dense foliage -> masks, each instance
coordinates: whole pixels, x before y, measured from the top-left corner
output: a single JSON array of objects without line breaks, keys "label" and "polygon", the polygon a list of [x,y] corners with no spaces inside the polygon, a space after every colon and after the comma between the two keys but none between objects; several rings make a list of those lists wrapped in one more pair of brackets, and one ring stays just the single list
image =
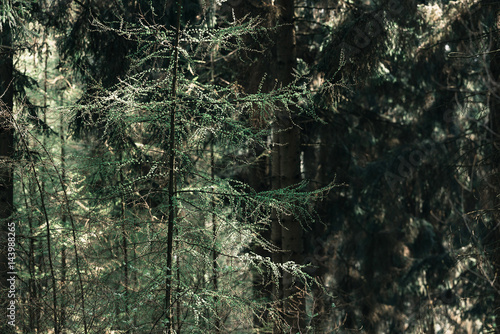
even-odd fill
[{"label": "dense foliage", "polygon": [[378,1],[304,0],[48,1],[8,0],[0,4],[0,165],[1,275],[2,333],[204,333],[481,333],[500,332],[499,238],[500,80],[500,7],[495,1]]}]

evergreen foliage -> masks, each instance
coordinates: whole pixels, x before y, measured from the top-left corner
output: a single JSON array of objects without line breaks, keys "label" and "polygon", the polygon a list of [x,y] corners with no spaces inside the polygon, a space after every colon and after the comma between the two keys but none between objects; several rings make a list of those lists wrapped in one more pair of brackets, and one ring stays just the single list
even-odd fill
[{"label": "evergreen foliage", "polygon": [[4,1],[0,6],[0,194],[2,305],[9,302],[6,275],[9,223],[16,222],[16,327],[1,327],[0,331],[74,333],[286,333],[294,330],[304,333],[455,333],[498,332],[500,299],[497,275],[500,265],[498,212],[498,146],[499,6],[493,1],[273,1],[261,0],[103,1]]},{"label": "evergreen foliage", "polygon": [[[26,255],[44,253],[43,258],[50,259],[50,274],[37,274],[38,258],[29,259],[30,275],[21,277],[54,296],[54,307],[48,310],[41,304],[19,326],[46,329],[92,332],[104,332],[118,329],[136,332],[171,330],[189,332],[251,330],[253,315],[260,317],[265,313],[264,323],[281,319],[271,300],[252,300],[251,281],[244,274],[250,270],[261,270],[276,283],[284,271],[309,285],[315,281],[303,271],[303,266],[291,262],[277,264],[250,251],[255,244],[274,252],[282,251],[261,236],[260,231],[269,228],[271,210],[299,216],[305,227],[315,222],[316,216],[309,203],[331,187],[307,192],[304,183],[276,191],[256,191],[240,180],[232,178],[252,155],[250,148],[256,143],[263,146],[271,145],[263,139],[271,128],[264,124],[259,128],[251,128],[249,120],[257,116],[271,125],[277,108],[292,108],[297,112],[311,115],[313,111],[307,103],[312,96],[299,77],[291,85],[278,87],[270,93],[245,94],[236,84],[215,82],[209,79],[209,56],[223,57],[233,51],[261,52],[244,46],[244,37],[266,35],[256,19],[224,21],[218,27],[209,27],[203,20],[195,24],[185,23],[180,31],[179,70],[174,72],[175,31],[144,21],[137,23],[117,14],[121,23],[118,29],[113,22],[93,20],[91,36],[111,35],[134,48],[124,49],[127,65],[118,71],[112,68],[93,77],[102,67],[99,54],[69,59],[76,68],[84,67],[92,79],[81,99],[69,109],[71,115],[62,115],[61,120],[68,120],[82,142],[58,142],[56,137],[40,137],[31,131],[28,123],[19,124],[19,138],[26,153],[26,168],[18,171],[19,181],[26,189],[17,199],[27,205],[19,211],[18,219],[30,221],[28,235],[46,237],[31,245]],[[169,176],[172,172],[175,181],[173,202],[175,213],[173,248],[174,261],[170,279],[165,256],[168,252]],[[174,132],[176,162],[172,171],[168,162],[172,143],[168,140]],[[80,149],[64,156],[55,149],[69,144]],[[164,288],[171,290],[173,302],[161,305]],[[53,92],[43,91],[44,96],[60,94],[53,85]],[[167,324],[169,311],[173,311],[173,324]],[[68,297],[76,307],[68,313]],[[176,115],[174,128],[169,121],[173,111]],[[30,206],[43,208],[33,216]],[[75,46],[64,45],[66,52],[73,52]],[[174,79],[178,87],[173,95],[171,89]],[[47,317],[51,314],[55,317],[52,326]],[[39,273],[47,273],[39,264]],[[40,191],[31,193],[37,184]],[[45,78],[50,69],[45,65]],[[116,39],[109,47],[116,47]]]}]

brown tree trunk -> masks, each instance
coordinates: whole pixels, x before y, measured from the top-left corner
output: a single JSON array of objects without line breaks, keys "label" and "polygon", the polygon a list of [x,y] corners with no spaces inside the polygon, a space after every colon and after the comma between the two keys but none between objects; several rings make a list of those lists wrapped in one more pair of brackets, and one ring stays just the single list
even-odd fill
[{"label": "brown tree trunk", "polygon": [[0,288],[1,298],[0,307],[2,308],[0,326],[0,333],[14,333],[14,327],[9,325],[6,320],[8,314],[7,305],[16,298],[10,298],[7,291],[11,285],[8,280],[16,276],[8,273],[15,271],[15,268],[9,268],[8,251],[8,239],[9,227],[14,223],[10,218],[13,212],[13,169],[11,160],[14,152],[13,127],[12,129],[11,119],[13,104],[13,60],[12,37],[11,31],[8,24],[3,24],[0,30],[0,141],[0,223],[1,227],[0,234]]},{"label": "brown tree trunk", "polygon": [[[174,184],[175,177],[174,173],[175,157],[175,124],[176,120],[175,115],[176,109],[175,103],[171,111],[169,125],[170,123],[169,152],[169,174],[168,197],[168,220],[167,243],[167,260],[165,296],[165,311],[167,323],[167,333],[170,334],[174,333],[173,326],[172,298],[173,286],[172,272],[173,258],[173,242],[175,215]],[[176,38],[174,48],[174,55],[173,59],[174,63],[171,95],[172,99],[176,100],[177,90],[177,78],[179,51],[180,26],[182,5],[180,0],[177,0],[177,15]]]},{"label": "brown tree trunk", "polygon": [[[278,182],[280,189],[296,184],[301,181],[300,172],[300,132],[292,118],[292,114],[283,108],[276,116],[276,123],[274,136],[275,142],[273,156],[273,177],[279,176],[279,182],[275,179],[276,186]],[[278,20],[279,27],[276,34],[276,70],[275,77],[280,85],[289,85],[293,80],[293,69],[296,63],[296,49],[294,19],[295,6],[293,0],[277,0],[275,4],[279,13]],[[278,238],[281,233],[281,247],[285,252],[281,255],[281,262],[293,261],[301,265],[304,251],[303,242],[303,231],[300,222],[294,217],[287,215],[281,215],[279,225],[274,219],[273,238]],[[284,300],[283,309],[286,321],[292,334],[299,332],[304,328],[303,321],[304,317],[305,301],[302,295],[299,282],[294,281],[290,273],[284,272],[281,287]]]}]

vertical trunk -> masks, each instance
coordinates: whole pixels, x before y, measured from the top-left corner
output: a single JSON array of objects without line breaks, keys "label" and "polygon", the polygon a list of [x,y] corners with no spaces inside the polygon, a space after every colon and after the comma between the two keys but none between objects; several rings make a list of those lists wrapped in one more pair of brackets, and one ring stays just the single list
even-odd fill
[{"label": "vertical trunk", "polygon": [[[215,321],[215,326],[214,333],[220,333],[220,317],[217,306],[218,300],[217,294],[218,292],[218,265],[217,258],[218,256],[216,246],[217,248],[217,224],[215,210],[215,199],[212,202],[212,218],[211,216],[212,224],[213,250],[212,253],[212,282],[215,295],[214,299]],[[215,170],[214,151],[214,144],[212,140],[210,153],[211,165],[211,177],[213,183],[215,178],[214,168]]]},{"label": "vertical trunk", "polygon": [[13,60],[12,37],[10,28],[8,24],[3,24],[0,34],[0,133],[0,222],[1,228],[0,233],[0,273],[1,313],[2,319],[0,323],[0,332],[5,333],[14,332],[14,327],[9,325],[6,320],[8,315],[7,306],[9,302],[15,300],[9,297],[7,291],[10,286],[8,279],[16,276],[8,273],[15,270],[15,268],[9,269],[8,260],[8,239],[9,228],[13,223],[10,219],[13,212],[13,170],[11,162],[14,150],[13,129],[11,125],[11,113],[13,106]]},{"label": "vertical trunk", "polygon": [[[30,209],[32,206],[30,197],[33,192],[29,192],[29,191],[25,186],[24,179],[22,183],[24,197],[25,207],[28,217],[27,216],[29,231],[29,237],[30,235],[28,250],[28,267],[29,273],[28,286],[28,290],[29,294],[28,299],[30,307],[29,310],[29,320],[28,324],[29,328],[25,329],[25,331],[33,330],[38,331],[38,318],[39,314],[38,303],[35,267],[35,244],[34,231],[33,218]],[[30,190],[33,187],[29,187]]]},{"label": "vertical trunk", "polygon": [[128,294],[129,286],[128,278],[129,276],[128,269],[129,265],[128,254],[128,245],[126,229],[125,221],[124,216],[124,208],[125,204],[122,200],[122,242],[123,256],[124,268],[123,277],[124,291],[125,303],[124,308],[125,306],[125,310],[126,322],[129,318],[129,307],[128,309],[129,298]]},{"label": "vertical trunk", "polygon": [[[137,270],[133,270],[132,273],[132,284],[133,290],[137,289],[138,283],[137,274]],[[135,240],[133,240],[133,255],[132,253],[133,263],[136,264],[137,263],[137,259],[136,244]],[[133,327],[136,328],[137,328],[138,321],[137,316],[139,312],[133,312]],[[179,331],[178,334],[180,334]]]},{"label": "vertical trunk", "polygon": [[[492,143],[493,149],[492,153],[491,166],[493,172],[488,183],[492,188],[488,189],[492,202],[494,217],[492,229],[486,242],[488,252],[496,277],[500,272],[500,248],[498,244],[500,240],[500,201],[498,196],[500,192],[500,99],[500,54],[494,51],[491,56],[490,67],[491,74],[494,81],[490,98],[490,124],[492,132]],[[500,283],[495,279],[495,296],[493,308],[496,318],[496,333],[500,333]],[[500,36],[497,31],[493,37],[492,50],[497,50],[500,46]],[[500,26],[500,10],[496,10],[497,20],[496,18],[497,30]]]},{"label": "vertical trunk", "polygon": [[[168,220],[167,243],[167,263],[166,276],[165,311],[167,323],[167,334],[173,334],[172,290],[172,275],[173,241],[175,214],[174,202],[174,179],[175,151],[175,118],[176,108],[175,103],[171,111],[170,120],[169,155],[169,174],[168,197]],[[175,101],[177,93],[177,76],[179,52],[180,26],[182,5],[180,0],[177,0],[177,15],[176,38],[174,48],[174,53],[173,62],[174,60],[171,98]]]},{"label": "vertical trunk", "polygon": [[[43,40],[43,46],[45,47],[44,68],[44,78],[43,89],[44,93],[43,98],[43,120],[44,124],[47,124],[47,119],[48,97],[48,65],[49,51],[49,47],[46,34],[45,33]],[[46,148],[46,137],[48,136],[44,136],[43,139],[43,143]]]},{"label": "vertical trunk", "polygon": [[[61,249],[61,294],[62,298],[61,303],[61,315],[60,319],[61,327],[60,325],[61,330],[64,330],[66,323],[66,312],[64,300],[67,298],[66,293],[66,283],[67,261],[66,247],[63,242]],[[66,142],[65,133],[63,112],[61,110],[60,117],[60,126],[59,128],[60,140],[61,176],[62,187],[66,187],[67,180],[66,179],[66,164],[65,166],[66,155],[65,146]],[[61,218],[61,223],[65,231],[66,225],[66,221],[67,219],[65,210],[63,208]],[[61,96],[60,105],[63,106],[63,92],[61,92]]]},{"label": "vertical trunk", "polygon": [[[215,295],[214,300],[215,319],[214,324],[214,333],[220,333],[220,327],[221,323],[217,305],[218,301],[217,292],[218,294],[218,267],[217,256],[218,258],[217,249],[217,224],[215,210],[215,200],[213,200],[211,205],[212,213],[211,219],[212,225],[213,251],[212,249],[212,283]],[[210,146],[211,182],[215,183],[215,165],[214,150],[215,140],[212,135],[212,140]],[[215,13],[216,9],[216,2],[212,0],[208,12],[209,28],[215,28],[216,22],[216,17]],[[216,50],[214,47],[210,53],[210,78],[212,85],[214,82],[215,75],[214,62]]]},{"label": "vertical trunk", "polygon": [[[176,304],[176,334],[181,334],[182,321],[181,318],[181,303],[179,300]],[[177,292],[180,296],[182,290],[180,274],[180,259],[178,255],[176,258],[176,270],[177,288]],[[177,241],[177,248],[179,248],[179,244]]]},{"label": "vertical trunk", "polygon": [[64,244],[61,248],[61,295],[62,299],[60,305],[61,309],[60,324],[61,331],[62,330],[63,332],[66,326],[66,302],[65,302],[68,297],[66,293],[67,293],[66,281],[67,269],[67,254],[66,247]]},{"label": "vertical trunk", "polygon": [[[273,157],[279,160],[273,162],[273,176],[279,175],[279,187],[284,188],[300,182],[300,134],[299,129],[293,121],[289,113],[284,110],[277,114],[277,127],[278,131],[275,135],[279,144]],[[281,85],[289,85],[293,80],[293,71],[296,61],[296,52],[294,18],[294,0],[277,0],[275,5],[279,8],[280,16],[277,23],[281,26],[277,29],[276,48],[276,78]],[[284,300],[283,308],[286,321],[292,333],[299,332],[303,327],[302,320],[304,316],[305,303],[303,296],[300,296],[300,286],[292,278],[291,274],[283,273],[282,292]],[[299,221],[288,215],[280,216],[281,224],[281,246],[284,251],[281,262],[292,261],[301,264],[303,255],[303,235],[302,227]],[[279,233],[277,230],[273,237],[278,238]],[[279,172],[274,171],[279,168]]]},{"label": "vertical trunk", "polygon": [[[123,282],[122,280],[124,291],[124,313],[125,317],[124,322],[127,322],[129,318],[129,298],[128,294],[129,290],[129,280],[128,282],[129,275],[128,270],[129,266],[128,251],[128,245],[126,224],[125,213],[126,206],[124,194],[121,198],[120,208],[121,229],[122,244],[123,260]],[[125,182],[123,171],[121,167],[119,180],[121,184],[125,184],[126,180]],[[120,152],[120,161],[124,160],[123,159],[123,154],[124,153]]]},{"label": "vertical trunk", "polygon": [[[273,191],[281,188],[280,149],[280,141],[279,124],[274,124],[272,131],[272,139],[273,145],[271,155],[271,186]],[[272,244],[279,249],[282,249],[282,222],[278,212],[274,208],[272,212],[271,240]],[[282,306],[280,302],[283,298],[283,287],[282,280],[280,279],[272,284],[272,294],[274,302],[276,303],[273,308],[276,309],[282,309]],[[282,252],[272,252],[272,261],[275,263],[282,263]],[[280,331],[278,324],[274,323],[273,333],[279,333]]]}]

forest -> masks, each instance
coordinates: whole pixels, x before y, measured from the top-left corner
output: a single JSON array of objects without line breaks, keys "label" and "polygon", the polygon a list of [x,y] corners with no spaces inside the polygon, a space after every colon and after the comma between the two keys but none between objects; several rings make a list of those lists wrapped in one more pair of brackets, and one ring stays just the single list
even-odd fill
[{"label": "forest", "polygon": [[0,5],[0,334],[23,333],[85,334],[154,333],[180,334],[213,333],[396,333],[500,333],[500,2],[491,0],[1,0]]}]

